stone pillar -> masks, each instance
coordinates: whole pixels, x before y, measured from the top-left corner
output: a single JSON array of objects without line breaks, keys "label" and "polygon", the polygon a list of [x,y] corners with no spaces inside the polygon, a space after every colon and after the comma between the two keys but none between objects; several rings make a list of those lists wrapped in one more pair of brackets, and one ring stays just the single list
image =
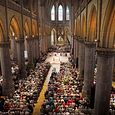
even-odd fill
[{"label": "stone pillar", "polygon": [[114,64],[114,58],[115,52],[112,50],[106,49],[102,48],[104,49],[97,49],[97,69],[96,84],[96,89],[95,100],[94,111],[94,115],[108,115],[109,110],[110,96],[111,89],[112,83],[113,70]]},{"label": "stone pillar", "polygon": [[35,50],[36,52],[35,46],[35,42],[36,38],[32,38],[32,46],[30,47],[32,47],[33,59],[34,61],[36,57],[36,53]]},{"label": "stone pillar", "polygon": [[40,39],[38,37],[37,42],[38,48],[37,46],[38,50],[38,59],[40,56]]},{"label": "stone pillar", "polygon": [[44,51],[45,53],[47,49],[46,46],[46,36],[44,36],[44,43],[43,41],[44,47]]},{"label": "stone pillar", "polygon": [[14,60],[17,60],[17,50],[15,37],[11,38],[11,46],[12,56]]},{"label": "stone pillar", "polygon": [[78,64],[79,54],[79,43],[77,39],[76,40],[76,68],[78,68]]},{"label": "stone pillar", "polygon": [[44,38],[42,38],[41,41],[41,52],[44,52]]},{"label": "stone pillar", "polygon": [[76,44],[77,46],[76,41],[76,37],[75,40],[75,62],[76,60]]},{"label": "stone pillar", "polygon": [[46,51],[48,51],[48,35],[46,38]]},{"label": "stone pillar", "polygon": [[3,91],[3,95],[8,96],[13,93],[14,89],[14,84],[11,72],[11,64],[9,50],[9,45],[10,47],[9,42],[1,42],[0,45],[0,51],[1,59],[0,57],[1,61],[1,67],[3,79],[3,86],[2,84]]},{"label": "stone pillar", "polygon": [[38,55],[38,47],[37,38],[34,39],[35,45],[35,59],[37,59]]},{"label": "stone pillar", "polygon": [[25,63],[24,52],[24,39],[17,39],[16,44],[17,42],[17,51],[18,63],[20,71],[20,77],[22,78],[26,77]]},{"label": "stone pillar", "polygon": [[28,54],[28,58],[29,64],[33,64],[33,60],[32,49],[32,40],[33,39],[29,38],[27,40],[27,46]]},{"label": "stone pillar", "polygon": [[73,38],[73,57],[75,61],[75,38]]},{"label": "stone pillar", "polygon": [[50,35],[48,35],[48,49],[51,45],[50,44],[51,38],[50,40]]},{"label": "stone pillar", "polygon": [[89,42],[85,42],[85,59],[84,74],[84,81],[83,94],[86,94],[84,95],[90,99],[91,93],[91,88],[93,84],[94,78],[94,73],[95,59],[95,43]]},{"label": "stone pillar", "polygon": [[48,49],[47,48],[47,35],[45,38],[45,51],[46,53]]},{"label": "stone pillar", "polygon": [[114,83],[115,81],[115,55],[114,57],[114,67],[113,78]]},{"label": "stone pillar", "polygon": [[44,52],[46,52],[46,36],[44,36],[44,43],[43,41],[44,47]]},{"label": "stone pillar", "polygon": [[76,64],[76,39],[74,37],[74,61]]},{"label": "stone pillar", "polygon": [[38,59],[39,57],[39,39],[37,37],[35,40],[35,58]]},{"label": "stone pillar", "polygon": [[84,69],[85,55],[85,49],[84,42],[81,38],[79,41],[79,58],[78,67],[79,65],[80,78],[83,78],[84,76]]},{"label": "stone pillar", "polygon": [[39,42],[40,50],[40,55],[41,57],[42,47],[41,49],[42,44],[42,40],[40,36]]}]

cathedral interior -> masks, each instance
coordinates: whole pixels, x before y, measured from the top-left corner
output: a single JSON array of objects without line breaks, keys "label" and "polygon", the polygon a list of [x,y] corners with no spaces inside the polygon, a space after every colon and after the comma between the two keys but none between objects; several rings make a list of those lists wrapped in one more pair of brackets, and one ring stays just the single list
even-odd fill
[{"label": "cathedral interior", "polygon": [[115,115],[115,0],[0,0],[0,115]]}]

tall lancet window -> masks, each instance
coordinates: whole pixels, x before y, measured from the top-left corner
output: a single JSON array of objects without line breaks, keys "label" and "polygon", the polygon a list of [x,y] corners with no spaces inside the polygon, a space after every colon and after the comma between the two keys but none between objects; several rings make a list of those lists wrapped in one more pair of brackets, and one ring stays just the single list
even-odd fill
[{"label": "tall lancet window", "polygon": [[66,8],[66,20],[70,20],[70,13],[68,5]]},{"label": "tall lancet window", "polygon": [[62,5],[59,5],[58,10],[58,20],[61,21],[63,20],[63,9]]},{"label": "tall lancet window", "polygon": [[55,19],[55,6],[53,4],[51,11],[51,20],[54,21]]}]

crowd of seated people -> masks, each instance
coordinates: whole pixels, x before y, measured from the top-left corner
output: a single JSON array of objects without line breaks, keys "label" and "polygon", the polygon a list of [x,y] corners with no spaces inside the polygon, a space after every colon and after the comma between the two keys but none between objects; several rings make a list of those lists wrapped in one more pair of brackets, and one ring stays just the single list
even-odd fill
[{"label": "crowd of seated people", "polygon": [[[15,84],[14,86],[15,90],[14,94],[9,97],[0,96],[0,115],[32,115],[34,104],[36,103],[41,90],[46,77],[51,65],[49,64],[51,63],[47,63],[43,62],[38,64],[37,64],[35,69],[33,71],[31,68],[31,71],[28,77],[26,78],[15,80]],[[13,71],[17,70],[18,69],[13,69],[13,68],[12,67]],[[13,73],[15,73],[14,71]]]},{"label": "crowd of seated people", "polygon": [[49,52],[43,53],[42,51],[40,58],[36,61],[39,62],[44,62],[46,60],[47,56],[47,53]]},{"label": "crowd of seated people", "polygon": [[83,81],[78,79],[78,75],[76,70],[74,69],[70,63],[62,63],[61,66],[60,71],[59,73],[53,72],[51,76],[50,83],[49,81],[48,89],[45,94],[45,98],[46,98],[42,106],[41,110],[40,115],[81,115],[88,114],[90,115],[91,111],[91,109],[89,107],[89,100],[87,98],[83,98],[82,93],[82,89]]},{"label": "crowd of seated people", "polygon": [[115,88],[112,87],[110,99],[110,113],[113,115],[115,114]]},{"label": "crowd of seated people", "polygon": [[[16,80],[17,80],[19,72],[19,68],[17,64],[13,63],[12,63],[11,67],[11,71],[13,78],[14,84]],[[3,77],[1,71],[0,73],[0,96],[2,96],[2,89]],[[0,67],[0,69],[1,69],[1,68]]]},{"label": "crowd of seated people", "polygon": [[[90,104],[90,100],[82,96],[82,89],[83,83],[82,79],[79,79],[79,72],[73,67],[75,66],[71,56],[70,58],[69,56],[69,61],[72,63],[61,63],[60,72],[56,74],[56,71],[52,71],[51,79],[50,80],[48,87],[48,89],[45,94],[45,98],[46,98],[42,106],[40,115],[90,115],[92,112]],[[46,63],[44,62],[47,57],[47,54],[41,53],[41,58],[35,60],[34,64],[35,68],[28,70],[30,71],[27,78],[21,79],[16,79],[18,78],[19,70],[18,65],[14,64],[13,63],[12,68],[11,67],[14,83],[15,91],[13,95],[9,97],[5,97],[1,96],[0,99],[0,115],[32,115],[34,104],[35,104],[37,100],[43,85],[44,81],[46,77],[50,67],[50,63]],[[110,101],[110,110],[111,114],[109,115],[114,115],[115,105],[115,91],[113,88],[112,91]],[[2,95],[2,81],[3,79],[1,75],[0,80],[1,87],[0,89]],[[60,53],[60,56],[64,55],[65,57],[67,53]],[[95,84],[96,82],[96,77],[95,79]]]}]

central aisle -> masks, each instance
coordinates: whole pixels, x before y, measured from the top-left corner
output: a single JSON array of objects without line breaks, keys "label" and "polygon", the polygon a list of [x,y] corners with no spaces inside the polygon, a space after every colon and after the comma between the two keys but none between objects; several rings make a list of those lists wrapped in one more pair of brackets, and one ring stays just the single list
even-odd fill
[{"label": "central aisle", "polygon": [[41,91],[40,94],[40,95],[36,104],[34,108],[34,110],[33,115],[40,115],[40,109],[45,99],[45,96],[44,95],[47,90],[49,81],[50,79],[50,77],[54,68],[56,68],[56,72],[58,73],[60,69],[60,61],[63,62],[68,62],[69,53],[68,56],[60,56],[60,53],[52,53],[52,55],[51,53],[49,57],[48,55],[48,59],[47,57],[46,62],[50,62],[51,63],[51,67],[49,71],[43,86]]}]

